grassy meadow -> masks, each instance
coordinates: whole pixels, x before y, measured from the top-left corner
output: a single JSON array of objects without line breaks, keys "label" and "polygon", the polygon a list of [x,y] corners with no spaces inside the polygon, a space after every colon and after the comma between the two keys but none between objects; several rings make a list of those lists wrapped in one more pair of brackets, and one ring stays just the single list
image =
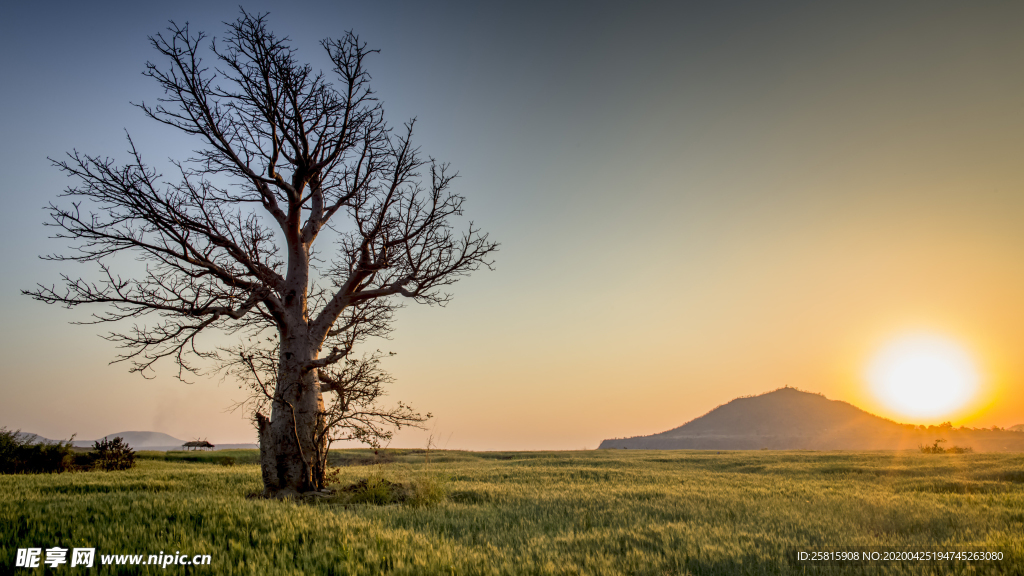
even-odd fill
[{"label": "grassy meadow", "polygon": [[[383,460],[364,450],[332,452],[339,487],[368,477],[444,488],[441,501],[383,505],[353,503],[343,495],[304,503],[245,498],[261,488],[255,450],[196,453],[145,453],[136,468],[129,471],[0,476],[0,572],[36,573],[355,574],[609,574],[1024,574],[1024,454],[955,454],[815,452],[601,451],[504,453],[389,451]],[[211,554],[211,566],[154,566],[14,569],[16,548],[95,547],[100,554]],[[933,550],[937,548],[1003,551],[1002,563],[878,563],[866,566],[796,564],[793,551],[838,548]]]}]

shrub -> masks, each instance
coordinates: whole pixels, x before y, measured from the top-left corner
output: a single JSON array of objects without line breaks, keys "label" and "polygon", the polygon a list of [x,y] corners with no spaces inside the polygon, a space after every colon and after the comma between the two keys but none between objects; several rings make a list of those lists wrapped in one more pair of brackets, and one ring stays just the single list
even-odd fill
[{"label": "shrub", "polygon": [[19,460],[22,443],[21,444],[18,432],[11,432],[4,428],[0,428],[0,473],[15,473],[18,467],[17,463]]},{"label": "shrub", "polygon": [[919,450],[923,453],[928,454],[936,454],[949,453],[956,454],[973,453],[973,447],[966,447],[952,446],[948,448],[944,448],[938,445],[947,440],[941,439],[937,439],[932,446],[919,446]]},{"label": "shrub", "polygon": [[75,452],[72,457],[72,461],[75,468],[81,470],[90,470],[94,468],[97,457],[96,452]]},{"label": "shrub", "polygon": [[339,489],[341,500],[347,504],[371,504],[376,505],[403,504],[413,506],[426,506],[436,504],[444,500],[448,494],[447,479],[440,474],[428,473],[405,482],[393,482],[383,477],[378,472]]},{"label": "shrub", "polygon": [[95,454],[95,467],[104,470],[127,470],[134,466],[135,460],[135,454],[133,449],[126,443],[122,437],[115,437],[112,439],[105,438],[94,442],[93,451]]},{"label": "shrub", "polygon": [[0,473],[10,474],[21,473],[58,473],[74,469],[74,454],[70,440],[53,443],[31,443],[17,431],[9,431],[4,427],[0,427]]},{"label": "shrub", "polygon": [[371,475],[370,477],[358,481],[343,488],[341,492],[347,495],[346,502],[353,504],[364,504],[384,505],[404,502],[408,497],[406,489],[403,484],[387,480],[378,475]]},{"label": "shrub", "polygon": [[427,506],[439,503],[447,498],[449,490],[447,478],[441,474],[436,473],[427,473],[411,482],[407,503],[416,506]]}]

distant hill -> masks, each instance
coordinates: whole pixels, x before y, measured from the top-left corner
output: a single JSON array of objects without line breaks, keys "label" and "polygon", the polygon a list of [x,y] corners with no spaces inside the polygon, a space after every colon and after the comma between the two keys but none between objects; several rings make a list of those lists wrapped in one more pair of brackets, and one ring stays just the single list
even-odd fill
[{"label": "distant hill", "polygon": [[[181,450],[185,441],[160,432],[144,431],[128,431],[108,434],[105,438],[122,437],[134,450],[151,450],[158,451]],[[258,444],[218,444],[215,449],[258,449]],[[76,440],[73,445],[81,447],[93,447],[94,440]]]},{"label": "distant hill", "polygon": [[[180,449],[184,441],[163,433],[148,431],[125,431],[106,435],[104,438],[122,437],[133,449],[140,450],[173,450]],[[95,441],[91,440],[76,440],[73,445],[83,447],[91,447]]]},{"label": "distant hill", "polygon": [[1009,430],[1014,431],[1024,432],[1024,424],[1019,424],[1013,426],[1009,428]]},{"label": "distant hill", "polygon": [[56,443],[56,441],[43,437],[33,433],[25,432],[18,432],[17,437],[18,439],[30,444],[35,444],[40,443],[51,444]]},{"label": "distant hill", "polygon": [[[103,438],[122,437],[134,450],[149,450],[158,451],[181,450],[185,441],[164,433],[149,431],[126,431],[107,435]],[[55,443],[56,441],[28,432],[20,432],[18,437],[30,443]],[[258,444],[252,443],[243,443],[239,444],[217,444],[214,450],[235,449],[258,449]],[[95,440],[74,440],[72,445],[79,448],[92,448]]]},{"label": "distant hill", "polygon": [[869,413],[848,403],[829,399],[824,396],[787,387],[754,397],[737,398],[682,426],[659,434],[629,438],[604,440],[599,448],[743,450],[762,449],[867,450],[907,449],[931,444],[937,439],[947,440],[945,445],[969,446],[978,451],[1024,451],[1024,432],[956,429],[945,427],[920,428],[910,424],[901,424]]}]

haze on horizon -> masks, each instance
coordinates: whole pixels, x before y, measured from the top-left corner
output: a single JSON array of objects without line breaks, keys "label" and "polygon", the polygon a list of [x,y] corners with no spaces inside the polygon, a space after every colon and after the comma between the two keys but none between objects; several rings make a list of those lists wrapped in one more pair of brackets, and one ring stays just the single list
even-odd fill
[{"label": "haze on horizon", "polygon": [[[603,439],[668,431],[732,399],[788,386],[817,392],[903,423],[1009,427],[1024,419],[1024,106],[1024,4],[930,2],[833,4],[732,2],[699,4],[509,3],[245,3],[249,11],[270,11],[271,29],[294,40],[300,60],[327,69],[318,40],[352,29],[380,52],[368,65],[392,126],[416,116],[421,149],[460,171],[456,190],[467,197],[467,215],[502,243],[495,273],[479,272],[453,286],[454,300],[445,310],[411,305],[399,313],[394,340],[379,343],[397,380],[388,397],[436,415],[429,431],[402,431],[393,446],[424,446],[429,434],[451,449],[592,449]],[[255,436],[243,413],[226,411],[243,393],[217,376],[183,384],[168,363],[149,381],[128,373],[98,327],[68,325],[89,315],[32,302],[18,290],[57,280],[62,267],[36,258],[65,247],[42,226],[45,205],[70,183],[45,160],[74,149],[124,160],[127,129],[146,158],[167,173],[166,159],[187,157],[191,141],[146,119],[130,102],[154,101],[160,93],[140,72],[156,56],[145,40],[172,19],[219,36],[238,8],[187,1],[172,5],[12,5],[2,25],[3,114],[2,255],[0,424],[50,437],[94,438],[119,430],[148,430],[224,443],[253,442]],[[872,395],[864,376],[871,358],[886,344],[908,333],[931,333],[958,343],[979,367],[979,394],[962,408],[927,421],[894,412]]]}]

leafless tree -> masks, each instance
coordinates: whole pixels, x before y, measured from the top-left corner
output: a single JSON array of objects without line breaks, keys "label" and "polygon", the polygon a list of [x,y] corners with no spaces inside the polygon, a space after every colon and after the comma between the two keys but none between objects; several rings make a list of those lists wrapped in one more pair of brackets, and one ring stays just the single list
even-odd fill
[{"label": "leafless tree", "polygon": [[[279,38],[267,29],[266,16],[244,13],[214,42],[175,23],[149,40],[166,64],[147,63],[145,71],[165,92],[156,104],[136,104],[148,117],[196,138],[198,145],[190,158],[174,163],[174,179],[165,179],[146,163],[129,136],[129,163],[73,152],[54,164],[78,182],[62,194],[69,202],[50,204],[50,223],[70,245],[69,253],[44,257],[54,260],[94,263],[100,276],[91,280],[63,274],[61,283],[25,291],[37,300],[68,306],[103,304],[94,321],[118,323],[107,337],[119,345],[133,370],[147,375],[161,358],[176,362],[179,378],[216,361],[243,368],[255,358],[251,342],[262,342],[275,352],[274,377],[265,380],[270,414],[257,413],[265,493],[282,496],[321,488],[324,473],[315,456],[326,452],[331,422],[371,387],[387,384],[374,358],[352,362],[355,345],[390,332],[393,313],[404,301],[443,305],[450,297],[445,288],[480,267],[490,267],[497,244],[471,222],[460,233],[453,228],[455,218],[462,215],[464,198],[451,190],[455,174],[447,164],[424,158],[412,143],[413,121],[395,132],[385,123],[382,106],[371,90],[365,61],[374,52],[353,33],[321,43],[333,66],[332,77],[298,62],[287,38]],[[237,335],[241,343],[233,349],[203,347],[196,337],[211,330]],[[121,254],[132,256],[145,267],[124,278],[115,271]],[[389,423],[415,423],[417,414],[399,411]],[[314,243],[324,231],[331,249],[314,253]],[[323,392],[334,392],[340,413],[325,405]]]}]

